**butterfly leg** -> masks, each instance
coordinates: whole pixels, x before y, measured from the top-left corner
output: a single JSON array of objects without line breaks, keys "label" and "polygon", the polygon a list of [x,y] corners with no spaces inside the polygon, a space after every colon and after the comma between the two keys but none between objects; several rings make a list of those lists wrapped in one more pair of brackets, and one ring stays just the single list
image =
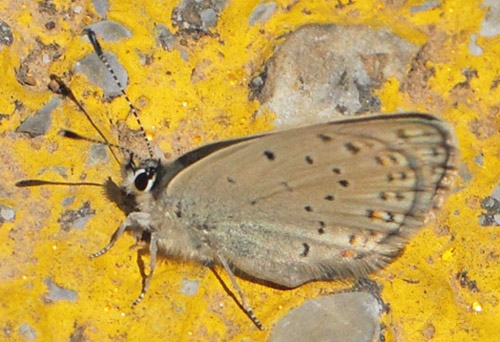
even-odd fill
[{"label": "butterfly leg", "polygon": [[95,253],[90,255],[90,258],[96,258],[106,253],[113,247],[116,242],[122,235],[125,230],[129,227],[136,227],[141,228],[145,230],[149,229],[150,214],[142,212],[131,212],[127,217],[113,234],[108,245],[99,251]]},{"label": "butterfly leg", "polygon": [[132,303],[132,307],[133,307],[140,303],[145,296],[149,288],[150,284],[156,264],[157,250],[158,250],[157,241],[157,237],[155,233],[151,234],[149,249],[150,257],[150,269],[148,274],[144,280],[143,286],[140,294],[136,300]]},{"label": "butterfly leg", "polygon": [[217,257],[228,274],[230,278],[233,287],[237,292],[240,298],[243,307],[248,316],[260,330],[264,330],[263,326],[259,319],[255,315],[252,308],[247,302],[242,290],[237,283],[234,275],[226,260],[218,250],[216,253]]}]

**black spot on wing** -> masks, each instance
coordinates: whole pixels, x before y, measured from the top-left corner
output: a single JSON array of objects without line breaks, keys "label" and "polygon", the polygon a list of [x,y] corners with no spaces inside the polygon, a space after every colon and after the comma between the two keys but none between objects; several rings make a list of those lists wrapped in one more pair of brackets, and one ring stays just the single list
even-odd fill
[{"label": "black spot on wing", "polygon": [[408,139],[409,137],[405,130],[403,129],[398,129],[396,132],[397,137],[404,140]]},{"label": "black spot on wing", "polygon": [[343,179],[341,181],[340,179],[338,183],[343,187],[347,188],[349,186],[349,182],[347,180]]},{"label": "black spot on wing", "polygon": [[319,234],[321,235],[325,233],[324,227],[325,229],[325,223],[322,221],[317,222],[319,223],[319,228],[317,229]]},{"label": "black spot on wing", "polygon": [[331,141],[333,139],[329,136],[324,134],[318,134],[318,138],[322,140],[322,141],[326,143],[327,142]]},{"label": "black spot on wing", "polygon": [[388,211],[386,212],[386,216],[383,218],[385,222],[386,222],[390,223],[395,222],[395,217],[393,213]]},{"label": "black spot on wing", "polygon": [[263,153],[269,161],[271,161],[275,160],[275,154],[273,152],[269,151],[264,151],[264,153]]},{"label": "black spot on wing", "polygon": [[375,215],[374,210],[372,210],[368,209],[367,211],[366,209],[366,216],[371,219],[375,218]]},{"label": "black spot on wing", "polygon": [[348,142],[344,144],[344,146],[348,152],[352,153],[354,155],[360,152],[360,148],[352,143],[350,142]]},{"label": "black spot on wing", "polygon": [[175,207],[175,213],[178,218],[181,218],[182,217],[181,204],[182,203],[178,202],[177,203]]},{"label": "black spot on wing", "polygon": [[300,255],[301,257],[305,257],[309,254],[310,248],[310,247],[307,243],[303,243],[302,246],[303,246],[303,250],[301,254]]}]

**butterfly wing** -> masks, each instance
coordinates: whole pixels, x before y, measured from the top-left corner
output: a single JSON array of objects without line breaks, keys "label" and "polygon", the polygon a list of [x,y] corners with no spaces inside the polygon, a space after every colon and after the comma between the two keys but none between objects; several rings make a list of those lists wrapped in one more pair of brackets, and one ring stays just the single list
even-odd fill
[{"label": "butterfly wing", "polygon": [[429,115],[419,114],[372,116],[322,124],[248,138],[224,147],[195,162],[177,174],[168,185],[167,196],[178,199],[178,206],[189,229],[195,234],[200,234],[230,262],[235,269],[249,276],[283,286],[294,287],[308,281],[348,276],[360,276],[384,266],[397,255],[414,232],[425,223],[431,211],[439,205],[449,189],[448,179],[454,169],[456,149],[453,135],[446,124]]}]

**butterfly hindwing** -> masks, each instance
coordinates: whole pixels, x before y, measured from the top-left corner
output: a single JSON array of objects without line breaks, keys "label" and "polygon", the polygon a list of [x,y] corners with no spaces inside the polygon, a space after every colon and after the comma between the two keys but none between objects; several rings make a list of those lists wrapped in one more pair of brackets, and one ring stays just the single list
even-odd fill
[{"label": "butterfly hindwing", "polygon": [[350,275],[363,275],[388,263],[401,249],[416,229],[425,223],[428,214],[439,201],[454,159],[453,137],[445,124],[430,116],[418,114],[374,116],[322,124],[249,138],[223,147],[195,162],[177,174],[168,185],[167,194],[178,202],[187,226],[195,234],[201,234],[237,269],[251,276],[283,286],[294,287],[311,280]]}]

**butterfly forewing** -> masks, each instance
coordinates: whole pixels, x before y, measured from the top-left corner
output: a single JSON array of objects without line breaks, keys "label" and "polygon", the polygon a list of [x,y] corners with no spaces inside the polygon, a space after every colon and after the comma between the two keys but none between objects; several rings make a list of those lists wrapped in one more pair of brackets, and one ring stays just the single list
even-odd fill
[{"label": "butterfly forewing", "polygon": [[339,276],[359,276],[383,266],[394,258],[417,228],[424,224],[429,214],[446,192],[447,180],[454,167],[455,148],[452,134],[444,123],[430,116],[419,114],[403,114],[369,117],[322,124],[259,136],[224,147],[192,164],[174,177],[167,189],[167,197],[175,199],[190,232],[202,236],[238,270],[250,276],[279,285],[293,287],[312,280],[333,278]]}]

